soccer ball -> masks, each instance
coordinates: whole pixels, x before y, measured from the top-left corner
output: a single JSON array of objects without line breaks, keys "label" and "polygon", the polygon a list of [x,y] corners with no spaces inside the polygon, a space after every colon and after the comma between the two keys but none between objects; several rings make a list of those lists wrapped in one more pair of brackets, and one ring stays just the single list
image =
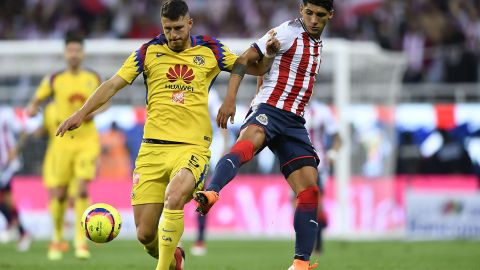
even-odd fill
[{"label": "soccer ball", "polygon": [[109,204],[102,203],[98,203],[92,205],[86,209],[82,217],[81,222],[81,226],[85,229],[86,233],[86,237],[92,241],[98,243],[104,243],[108,242],[112,240],[119,234],[121,227],[121,217],[117,210]]}]

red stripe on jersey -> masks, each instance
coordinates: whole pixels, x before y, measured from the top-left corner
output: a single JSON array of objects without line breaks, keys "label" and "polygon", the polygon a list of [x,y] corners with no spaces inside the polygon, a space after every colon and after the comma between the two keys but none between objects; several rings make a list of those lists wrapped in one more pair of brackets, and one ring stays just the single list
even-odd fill
[{"label": "red stripe on jersey", "polygon": [[[309,101],[312,94],[313,90],[315,75],[316,70],[318,65],[318,61],[314,61],[310,73],[310,79],[308,87],[298,107],[297,108],[296,113],[297,115],[301,115],[303,113],[306,103]],[[314,55],[315,59],[317,59],[319,55],[319,48],[320,44],[316,43],[315,42],[314,49]]]},{"label": "red stripe on jersey", "polygon": [[284,104],[283,109],[287,111],[291,111],[293,103],[294,103],[298,95],[303,87],[305,76],[306,75],[309,63],[310,51],[310,43],[308,34],[305,31],[302,35],[303,41],[303,45],[304,47],[302,56],[296,73],[296,77],[293,86],[285,100]]},{"label": "red stripe on jersey", "polygon": [[271,94],[266,103],[276,107],[276,105],[286,87],[289,77],[291,63],[295,54],[296,49],[297,45],[297,38],[292,45],[283,55],[280,61],[279,68],[279,74],[278,78],[277,83]]}]

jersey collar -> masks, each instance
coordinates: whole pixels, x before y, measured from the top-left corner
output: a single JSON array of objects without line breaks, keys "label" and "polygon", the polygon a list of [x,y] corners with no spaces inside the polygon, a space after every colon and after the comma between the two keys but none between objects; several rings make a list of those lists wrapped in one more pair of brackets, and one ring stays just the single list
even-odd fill
[{"label": "jersey collar", "polygon": [[305,26],[302,18],[299,18],[299,20],[304,30],[311,39],[318,43],[321,43],[321,39],[319,37],[318,39],[312,36],[307,30],[306,26]]}]

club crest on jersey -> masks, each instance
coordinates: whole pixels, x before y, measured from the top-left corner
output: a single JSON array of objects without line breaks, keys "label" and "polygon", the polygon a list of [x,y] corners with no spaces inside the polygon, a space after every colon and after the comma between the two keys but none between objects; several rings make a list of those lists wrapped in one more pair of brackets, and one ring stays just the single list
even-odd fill
[{"label": "club crest on jersey", "polygon": [[268,118],[265,114],[261,114],[257,116],[256,119],[257,121],[263,125],[268,125]]},{"label": "club crest on jersey", "polygon": [[180,104],[184,104],[184,91],[176,91],[172,93],[172,102]]},{"label": "club crest on jersey", "polygon": [[169,82],[173,83],[180,79],[182,79],[186,84],[190,84],[195,78],[195,76],[193,72],[193,69],[189,69],[188,65],[183,65],[177,64],[173,67],[170,67],[166,75],[169,81]]},{"label": "club crest on jersey", "polygon": [[204,66],[205,64],[205,58],[203,56],[197,55],[198,56],[194,56],[193,61],[193,63],[197,65]]},{"label": "club crest on jersey", "polygon": [[81,94],[76,93],[72,95],[68,98],[69,102],[73,104],[73,103],[78,102],[83,104],[84,102],[85,104],[86,98],[86,97]]}]

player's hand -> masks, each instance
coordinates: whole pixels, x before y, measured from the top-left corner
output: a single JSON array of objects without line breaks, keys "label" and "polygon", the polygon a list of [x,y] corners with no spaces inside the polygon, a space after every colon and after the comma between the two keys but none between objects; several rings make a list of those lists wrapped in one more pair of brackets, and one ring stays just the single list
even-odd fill
[{"label": "player's hand", "polygon": [[12,162],[17,158],[18,154],[18,150],[16,149],[12,150],[8,153],[8,159],[6,163],[7,165],[11,163]]},{"label": "player's hand", "polygon": [[225,101],[224,102],[218,112],[216,122],[217,120],[217,126],[226,130],[228,121],[230,118],[230,123],[234,125],[234,118],[236,110],[235,102]]},{"label": "player's hand", "polygon": [[28,105],[26,109],[26,112],[29,117],[33,117],[37,115],[38,114],[40,109],[39,110],[39,106],[33,103],[32,103],[28,104]]},{"label": "player's hand", "polygon": [[56,136],[64,137],[62,136],[68,131],[73,130],[77,128],[81,125],[84,120],[85,116],[79,112],[78,111],[68,118],[57,128]]},{"label": "player's hand", "polygon": [[271,58],[275,56],[278,52],[280,49],[280,43],[278,39],[276,37],[276,32],[273,30],[272,29],[269,33],[270,37],[267,41],[266,44],[266,57]]}]

